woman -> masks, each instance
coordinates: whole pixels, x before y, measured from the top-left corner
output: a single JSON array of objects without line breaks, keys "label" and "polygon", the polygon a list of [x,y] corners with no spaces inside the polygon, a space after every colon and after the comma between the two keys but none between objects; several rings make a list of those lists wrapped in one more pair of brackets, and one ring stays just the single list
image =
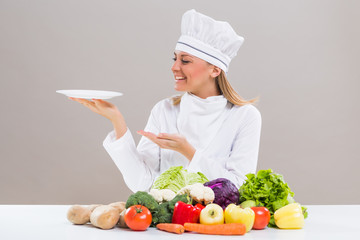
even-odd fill
[{"label": "woman", "polygon": [[70,98],[86,106],[91,110],[107,118],[112,122],[114,130],[109,133],[104,141],[103,145],[121,172],[128,187],[135,192],[139,190],[149,190],[157,176],[172,166],[184,166],[188,171],[201,172],[210,180],[221,177],[227,178],[239,187],[243,182],[247,173],[252,173],[256,172],[261,126],[261,114],[252,104],[255,100],[245,101],[235,92],[227,80],[226,75],[231,60],[236,54],[244,39],[236,34],[227,22],[217,21],[194,10],[189,10],[182,16],[182,34],[176,46],[174,54],[174,63],[171,69],[174,75],[176,91],[186,92],[181,96],[176,96],[159,101],[152,110],[145,129],[137,132],[143,136],[137,147],[120,111],[112,104],[106,101],[97,99],[89,100]]}]

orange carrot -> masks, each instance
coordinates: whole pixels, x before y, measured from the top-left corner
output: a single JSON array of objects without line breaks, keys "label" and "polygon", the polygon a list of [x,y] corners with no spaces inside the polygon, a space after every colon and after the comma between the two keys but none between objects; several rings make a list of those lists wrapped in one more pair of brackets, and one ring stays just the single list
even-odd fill
[{"label": "orange carrot", "polygon": [[246,228],[244,224],[238,223],[230,223],[224,224],[210,225],[195,223],[185,223],[184,226],[186,231],[190,231],[197,232],[203,234],[225,235],[244,235],[246,232]]},{"label": "orange carrot", "polygon": [[160,223],[155,226],[160,230],[161,230],[173,233],[180,234],[184,233],[185,230],[183,225],[179,224],[167,223]]}]

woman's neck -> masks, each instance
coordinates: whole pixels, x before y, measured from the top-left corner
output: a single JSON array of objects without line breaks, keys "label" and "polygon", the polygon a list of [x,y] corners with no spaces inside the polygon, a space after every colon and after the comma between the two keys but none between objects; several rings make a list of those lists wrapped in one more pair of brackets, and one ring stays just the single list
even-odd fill
[{"label": "woman's neck", "polygon": [[189,92],[199,97],[200,98],[205,99],[212,96],[216,96],[221,95],[221,92],[217,84],[214,84],[216,85],[208,89],[204,89],[196,91],[191,91]]}]

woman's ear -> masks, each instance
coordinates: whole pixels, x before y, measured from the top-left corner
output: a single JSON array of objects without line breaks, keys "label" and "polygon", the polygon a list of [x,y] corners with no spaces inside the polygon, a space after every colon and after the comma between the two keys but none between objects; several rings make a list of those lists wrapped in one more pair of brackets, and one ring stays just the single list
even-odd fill
[{"label": "woman's ear", "polygon": [[221,69],[219,67],[215,66],[213,66],[211,76],[213,78],[215,78],[220,75],[221,71]]}]

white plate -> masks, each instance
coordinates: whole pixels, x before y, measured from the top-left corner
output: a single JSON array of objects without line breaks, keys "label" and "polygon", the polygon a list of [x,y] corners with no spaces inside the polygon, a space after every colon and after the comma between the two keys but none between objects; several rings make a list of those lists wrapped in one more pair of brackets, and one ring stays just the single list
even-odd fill
[{"label": "white plate", "polygon": [[119,92],[110,91],[92,90],[58,90],[55,92],[63,94],[69,97],[79,98],[90,99],[109,99],[118,96],[122,96],[123,94]]}]

